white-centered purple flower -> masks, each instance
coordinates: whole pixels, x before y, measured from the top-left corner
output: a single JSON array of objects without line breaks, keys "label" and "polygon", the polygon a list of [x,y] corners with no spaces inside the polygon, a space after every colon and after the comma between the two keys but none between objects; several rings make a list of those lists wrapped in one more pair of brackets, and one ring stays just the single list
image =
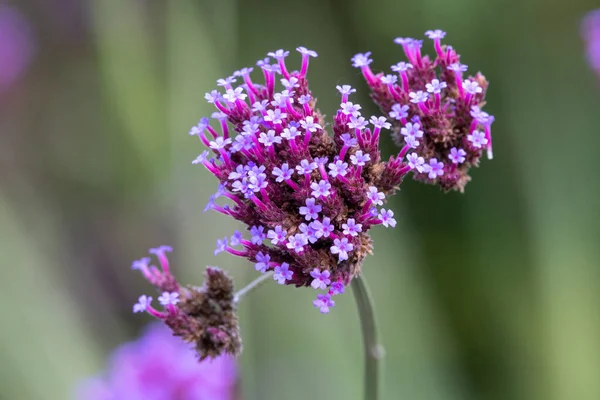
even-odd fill
[{"label": "white-centered purple flower", "polygon": [[298,80],[297,78],[292,76],[289,79],[283,78],[280,80],[282,84],[286,89],[291,90],[294,88],[295,88],[299,87]]},{"label": "white-centered purple flower", "polygon": [[267,53],[267,55],[274,58],[278,60],[281,60],[285,58],[289,55],[289,51],[284,51],[283,49],[279,49],[274,52],[271,52]]},{"label": "white-centered purple flower", "polygon": [[400,62],[396,64],[391,66],[392,71],[397,72],[405,72],[409,70],[414,68],[412,64],[410,63],[404,62]]},{"label": "white-centered purple flower", "polygon": [[444,166],[443,162],[439,161],[435,158],[433,158],[429,160],[429,164],[425,164],[424,167],[424,172],[427,172],[430,179],[435,179],[439,176],[443,176],[444,174]]},{"label": "white-centered purple flower", "polygon": [[351,115],[350,120],[347,124],[348,127],[352,129],[361,129],[361,130],[366,128],[368,124],[364,117],[360,116],[352,116]]},{"label": "white-centered purple flower", "polygon": [[382,83],[388,85],[392,85],[394,84],[398,81],[398,77],[395,75],[389,74],[382,77],[381,76],[381,81]]},{"label": "white-centered purple flower", "polygon": [[[353,137],[350,133],[345,133],[339,136],[345,146],[349,147],[353,147],[358,145],[358,143],[357,139]],[[325,159],[326,163],[327,159]]]},{"label": "white-centered purple flower", "polygon": [[353,88],[349,85],[341,85],[343,86],[337,85],[336,88],[342,95],[349,95],[356,92],[356,89]]},{"label": "white-centered purple flower", "polygon": [[449,64],[448,69],[453,71],[456,72],[463,72],[467,71],[468,68],[467,65],[458,63],[454,63],[450,65]]},{"label": "white-centered purple flower", "polygon": [[429,30],[425,32],[425,34],[428,38],[433,40],[436,39],[442,39],[444,38],[446,34],[444,31],[437,29],[435,30]]},{"label": "white-centered purple flower", "polygon": [[423,132],[424,131],[420,130],[421,125],[418,123],[414,123],[408,122],[405,126],[401,128],[400,133],[404,136],[406,137],[421,138],[423,137]]},{"label": "white-centered purple flower", "polygon": [[207,159],[209,153],[205,150],[192,161],[192,164],[200,164],[204,163]]},{"label": "white-centered purple flower", "polygon": [[315,51],[307,49],[306,47],[300,46],[295,49],[303,55],[306,55],[314,58],[318,57],[318,55]]},{"label": "white-centered purple flower", "polygon": [[229,138],[226,139],[220,136],[215,139],[216,140],[210,141],[210,148],[217,150],[225,148],[227,145],[232,143],[232,140]]},{"label": "white-centered purple flower", "polygon": [[294,140],[296,137],[301,135],[301,132],[294,126],[289,126],[285,128],[281,134],[281,137],[286,139],[289,140]]},{"label": "white-centered purple flower", "polygon": [[420,144],[420,142],[413,136],[406,136],[405,139],[405,143],[411,148],[416,149]]},{"label": "white-centered purple flower", "polygon": [[274,145],[275,143],[279,144],[282,142],[282,138],[279,136],[277,136],[275,131],[274,130],[270,130],[267,132],[262,132],[260,133],[258,141],[263,144],[264,144],[265,147],[269,147]]},{"label": "white-centered purple flower", "polygon": [[279,109],[275,109],[273,110],[267,110],[265,115],[264,118],[265,121],[269,121],[273,123],[274,124],[280,124],[287,118],[287,114],[283,112]]},{"label": "white-centered purple flower", "polygon": [[215,256],[220,253],[226,250],[228,242],[228,238],[226,237],[222,238],[224,239],[218,239],[216,243],[216,249],[214,250],[214,254]]},{"label": "white-centered purple flower", "polygon": [[289,237],[286,246],[288,249],[293,250],[297,253],[300,253],[304,251],[304,245],[305,247],[308,243],[308,239],[305,234],[301,233],[298,233],[294,235]]},{"label": "white-centered purple flower", "polygon": [[223,94],[223,99],[230,103],[235,103],[237,100],[244,101],[247,96],[243,91],[243,87],[237,87],[239,88],[232,89],[228,89],[224,95]]},{"label": "white-centered purple flower", "polygon": [[390,129],[391,127],[391,123],[389,123],[385,117],[381,116],[379,117],[373,116],[370,118],[370,122],[375,128],[384,129]]}]

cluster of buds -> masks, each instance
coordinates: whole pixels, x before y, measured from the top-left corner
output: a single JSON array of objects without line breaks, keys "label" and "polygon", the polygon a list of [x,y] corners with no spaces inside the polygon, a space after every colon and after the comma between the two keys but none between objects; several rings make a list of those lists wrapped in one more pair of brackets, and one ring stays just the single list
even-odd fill
[{"label": "cluster of buds", "polygon": [[[324,314],[334,305],[333,296],[342,293],[345,287],[360,271],[363,260],[373,247],[368,232],[372,226],[395,227],[394,211],[381,207],[387,196],[396,191],[410,167],[399,158],[392,157],[387,163],[380,160],[379,139],[382,129],[389,129],[391,125],[384,116],[367,119],[360,114],[361,106],[350,101],[348,96],[356,90],[347,85],[336,86],[341,95],[341,103],[328,133],[322,114],[315,108],[316,100],[309,89],[307,73],[310,58],[318,56],[314,51],[299,47],[302,58],[300,71],[289,71],[285,61],[289,51],[280,50],[268,53],[269,57],[256,62],[264,76],[264,86],[251,79],[252,68],[244,68],[216,82],[225,91],[212,90],[204,97],[218,109],[212,116],[218,128],[212,127],[209,118],[203,118],[189,132],[213,152],[205,151],[192,162],[202,165],[216,177],[220,183],[217,193],[212,195],[206,209],[211,209],[240,221],[247,226],[249,238],[237,231],[229,238],[218,239],[215,253],[227,252],[250,260],[261,273],[272,273],[274,280],[281,284],[312,287],[322,291],[313,304]],[[277,76],[284,90],[276,91]],[[223,199],[229,204],[217,204],[217,199]],[[233,86],[239,79],[241,86]]]},{"label": "cluster of buds", "polygon": [[467,69],[466,65],[460,63],[460,55],[450,46],[440,44],[446,32],[435,30],[424,33],[433,41],[436,57],[433,61],[426,55],[421,54],[422,41],[411,38],[396,38],[395,42],[403,47],[407,59],[390,67],[395,74],[374,74],[370,68],[371,61],[370,52],[356,55],[352,58],[353,66],[361,69],[371,92],[371,97],[392,123],[394,140],[401,147],[400,158],[405,156],[416,180],[439,185],[444,191],[455,190],[462,191],[469,180],[468,170],[473,166],[477,166],[483,150],[487,150],[488,158],[492,158],[491,125],[495,118],[482,110],[488,82],[480,72],[463,80],[463,74]]},{"label": "cluster of buds", "polygon": [[162,307],[161,311],[152,306],[152,297],[143,294],[132,308],[135,313],[146,312],[165,323],[172,330],[174,335],[180,337],[185,341],[194,345],[200,360],[210,357],[214,358],[221,354],[226,353],[236,356],[241,352],[242,346],[234,301],[233,283],[230,277],[221,269],[213,267],[208,267],[205,272],[205,280],[202,287],[185,287],[179,284],[172,274],[166,253],[173,250],[168,246],[162,246],[150,250],[158,259],[160,268],[150,264],[151,258],[145,257],[132,263],[132,269],[140,271],[143,275],[160,293],[158,300]]},{"label": "cluster of buds", "polygon": [[581,33],[586,49],[586,55],[590,66],[595,70],[600,78],[600,9],[589,12],[582,21],[581,29]]}]

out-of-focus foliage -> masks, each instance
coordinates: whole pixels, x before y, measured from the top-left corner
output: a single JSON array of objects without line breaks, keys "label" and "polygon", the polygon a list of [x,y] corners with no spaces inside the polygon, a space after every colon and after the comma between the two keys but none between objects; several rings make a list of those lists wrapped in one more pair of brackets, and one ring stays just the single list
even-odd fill
[{"label": "out-of-focus foliage", "polygon": [[[131,304],[150,287],[128,266],[150,247],[170,243],[176,248],[173,265],[183,282],[200,283],[203,266],[216,264],[229,270],[240,285],[256,276],[252,266],[226,255],[212,256],[214,241],[235,229],[229,219],[201,211],[216,185],[207,172],[189,162],[203,149],[198,141],[185,135],[192,124],[212,111],[202,97],[218,79],[276,49],[303,45],[319,52],[319,58],[311,62],[311,86],[322,110],[330,116],[339,100],[336,84],[353,84],[367,115],[376,111],[365,96],[367,88],[348,60],[356,51],[373,51],[376,70],[385,70],[401,59],[402,50],[392,43],[394,36],[422,36],[426,29],[441,28],[448,32],[445,42],[456,46],[471,70],[481,70],[491,83],[486,110],[494,114],[494,161],[484,161],[464,194],[441,194],[437,189],[408,181],[391,205],[398,217],[397,229],[375,232],[375,255],[363,266],[374,292],[386,350],[385,399],[594,400],[600,398],[600,270],[597,160],[600,90],[596,77],[587,65],[579,33],[580,18],[597,4],[582,0],[567,2],[536,0],[473,1],[309,0],[302,2],[276,1],[15,0],[7,2],[28,22],[33,57],[12,84],[0,87],[0,252],[5,263],[0,270],[0,399],[69,399],[77,381],[99,371],[111,349],[139,333],[149,318],[131,314]],[[314,292],[268,285],[248,298],[240,310],[245,349],[241,358],[243,399],[250,400],[324,398],[356,400],[361,397],[362,353],[359,328],[350,292],[336,299],[337,307],[326,317],[309,306]],[[382,141],[388,155],[395,150],[389,136]]]}]

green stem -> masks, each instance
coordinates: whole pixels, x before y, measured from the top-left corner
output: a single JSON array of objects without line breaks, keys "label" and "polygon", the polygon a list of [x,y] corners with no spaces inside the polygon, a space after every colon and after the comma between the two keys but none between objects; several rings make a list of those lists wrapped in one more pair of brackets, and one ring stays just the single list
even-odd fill
[{"label": "green stem", "polygon": [[364,278],[360,275],[352,280],[351,285],[357,305],[362,331],[365,356],[365,400],[379,400],[380,396],[380,376],[382,360],[384,355],[384,351],[383,346],[379,344],[378,335],[378,329],[375,318],[372,299]]},{"label": "green stem", "polygon": [[233,300],[234,304],[238,304],[241,299],[250,292],[257,288],[269,278],[273,275],[274,271],[268,271],[257,278],[244,287],[234,294],[234,298]]}]

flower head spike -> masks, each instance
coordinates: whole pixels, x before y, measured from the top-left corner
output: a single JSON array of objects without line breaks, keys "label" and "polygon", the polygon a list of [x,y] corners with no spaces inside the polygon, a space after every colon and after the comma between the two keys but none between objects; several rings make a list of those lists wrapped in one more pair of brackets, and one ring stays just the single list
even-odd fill
[{"label": "flower head spike", "polygon": [[75,398],[81,400],[151,399],[174,400],[188,399],[235,400],[237,373],[234,357],[222,356],[215,359],[199,362],[190,346],[173,336],[169,329],[156,323],[147,327],[139,339],[120,346],[112,355],[108,370],[102,375],[86,380],[79,385]]},{"label": "flower head spike", "polygon": [[[468,67],[461,63],[460,56],[452,47],[441,43],[447,33],[440,30],[429,30],[424,34],[434,42],[435,57],[421,55],[421,42],[411,38],[396,38],[395,42],[402,46],[408,60],[397,63],[391,69],[399,75],[396,82],[383,72],[374,78],[368,71],[362,70],[371,92],[371,97],[392,123],[392,136],[401,149],[398,155],[399,162],[405,159],[414,179],[439,186],[445,191],[454,190],[463,191],[470,178],[468,173],[470,168],[478,165],[484,150],[490,159],[492,155],[490,126],[493,117],[481,110],[484,106],[488,82],[482,74],[478,73],[472,76],[463,76]],[[423,136],[402,136],[406,124],[419,122]],[[352,65],[357,66],[373,62],[369,57],[358,56]],[[450,162],[450,166],[440,170],[439,163]],[[436,160],[433,166],[428,162],[422,164],[419,160]]]},{"label": "flower head spike", "polygon": [[[304,67],[317,54],[302,47],[297,47],[303,58],[301,71],[288,70],[283,62],[288,52],[281,50],[269,53],[270,58],[257,63],[264,71],[265,85],[244,86],[245,100],[231,92],[225,100],[215,100],[215,106],[221,110],[227,100],[227,129],[206,143],[217,160],[202,160],[202,164],[218,179],[223,188],[221,195],[210,204],[212,209],[242,222],[250,232],[251,239],[245,240],[233,236],[229,245],[226,239],[219,239],[215,253],[225,252],[248,259],[258,272],[272,271],[274,280],[281,284],[307,287],[313,285],[337,294],[361,271],[363,260],[372,250],[370,228],[391,223],[378,217],[378,207],[382,206],[386,198],[398,189],[402,179],[411,169],[399,158],[393,157],[388,161],[382,161],[379,145],[380,132],[392,125],[385,117],[364,117],[360,115],[361,106],[347,99],[356,90],[347,85],[336,86],[343,99],[331,122],[327,123],[318,109]],[[354,56],[354,64],[365,72],[370,62],[370,53]],[[283,76],[278,80],[268,66],[275,57]],[[405,121],[409,111],[398,103],[398,118]],[[323,275],[317,280],[313,272],[316,267]],[[227,201],[229,205],[221,206],[216,202]],[[329,288],[335,283],[336,289]]]},{"label": "flower head spike", "polygon": [[[161,294],[158,298],[159,303],[165,308],[161,311],[151,307],[152,298],[143,294],[133,308],[133,313],[145,312],[162,321],[172,330],[174,335],[189,343],[193,344],[198,356],[201,360],[208,357],[213,358],[225,353],[237,356],[241,351],[242,346],[234,302],[233,283],[230,277],[223,271],[215,267],[208,267],[205,272],[205,280],[203,286],[198,288],[181,286],[171,273],[164,253],[171,248],[167,246],[162,246],[151,251],[158,256],[162,271],[153,266],[149,266],[150,258],[144,258],[133,263],[132,268],[140,270],[146,278]],[[226,238],[223,242],[226,248]]]}]

